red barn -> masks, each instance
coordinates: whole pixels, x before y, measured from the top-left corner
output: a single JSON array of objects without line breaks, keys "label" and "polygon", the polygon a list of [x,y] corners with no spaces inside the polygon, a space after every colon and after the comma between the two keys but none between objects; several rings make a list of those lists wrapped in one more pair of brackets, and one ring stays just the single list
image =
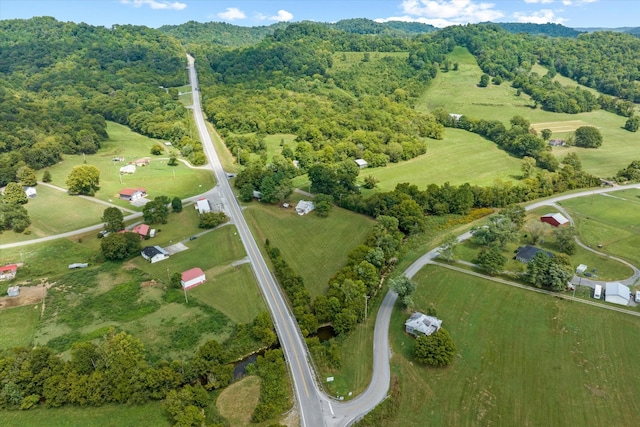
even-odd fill
[{"label": "red barn", "polygon": [[569,224],[569,220],[561,214],[559,213],[550,213],[540,217],[541,221],[549,224],[555,227],[563,226]]}]

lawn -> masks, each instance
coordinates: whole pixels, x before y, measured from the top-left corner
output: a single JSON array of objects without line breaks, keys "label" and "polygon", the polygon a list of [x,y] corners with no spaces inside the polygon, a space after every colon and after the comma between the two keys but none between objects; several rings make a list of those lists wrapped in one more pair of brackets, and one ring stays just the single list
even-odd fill
[{"label": "lawn", "polygon": [[[24,233],[15,233],[11,231],[2,232],[2,243],[10,243],[28,240],[66,232],[93,225],[98,224],[106,206],[78,197],[70,196],[66,193],[40,184],[37,188],[37,196],[29,200],[25,206],[32,222],[31,226],[27,230],[28,234]],[[52,206],[55,206],[55,214],[52,215]]]},{"label": "lawn", "polygon": [[33,343],[33,339],[37,328],[40,315],[40,305],[26,305],[28,306],[7,308],[0,310],[0,324],[4,326],[0,335],[0,349],[7,349],[24,346],[29,346]]},{"label": "lawn", "polygon": [[76,407],[70,406],[62,408],[42,408],[26,411],[0,411],[0,425],[11,426],[48,427],[74,427],[78,426],[89,427],[136,427],[144,425],[158,427],[171,425],[160,402],[152,402],[141,405],[106,405],[99,407]]},{"label": "lawn", "polygon": [[215,268],[205,271],[208,278],[207,282],[188,291],[189,296],[220,311],[236,323],[250,323],[261,312],[266,311],[266,307],[261,293],[256,283],[250,264],[247,263],[231,267]]},{"label": "lawn", "polygon": [[364,216],[342,209],[334,207],[327,218],[321,218],[312,213],[302,216],[297,215],[293,208],[285,208],[253,202],[243,212],[261,250],[266,239],[270,240],[272,246],[279,248],[284,259],[303,279],[312,299],[326,291],[328,287],[328,281],[347,261],[346,255],[356,246],[363,243],[373,224],[372,220]]},{"label": "lawn", "polygon": [[603,245],[600,251],[623,258],[637,266],[640,266],[640,220],[640,189],[630,189],[607,194],[595,195],[568,200],[561,202],[562,206],[571,214],[575,221],[578,232],[582,241],[591,246]]},{"label": "lawn", "polygon": [[424,189],[430,184],[434,183],[439,185],[448,182],[455,186],[468,182],[480,185],[492,185],[497,178],[506,181],[516,181],[521,175],[521,160],[497,148],[496,144],[477,135],[463,130],[447,128],[444,140],[427,140],[427,153],[405,162],[393,163],[381,168],[361,170],[360,175],[361,180],[368,175],[372,175],[379,180],[378,189],[382,191],[392,191],[397,184],[407,182],[417,185],[420,189]]},{"label": "lawn", "polygon": [[243,426],[250,425],[251,416],[258,403],[260,394],[260,377],[256,376],[248,376],[229,386],[221,392],[216,401],[216,405],[221,415],[234,426]]},{"label": "lawn", "polygon": [[[618,170],[627,166],[632,159],[632,153],[637,151],[640,146],[633,134],[623,129],[626,118],[601,110],[577,114],[555,113],[532,108],[534,104],[528,95],[517,96],[516,91],[507,81],[500,86],[491,85],[485,89],[477,86],[482,72],[473,56],[464,48],[456,47],[449,57],[450,61],[459,63],[459,71],[440,72],[419,100],[415,108],[419,111],[431,111],[438,107],[444,107],[448,112],[468,115],[474,118],[500,120],[507,125],[510,118],[516,115],[522,116],[532,123],[559,122],[571,122],[579,120],[586,124],[598,127],[603,136],[604,141],[600,149],[587,149],[575,147],[554,147],[553,152],[561,159],[568,153],[574,151],[579,155],[585,170],[598,176],[607,177],[615,175]],[[552,138],[566,138],[570,132],[553,133]],[[536,71],[541,73],[543,67],[537,66]]]},{"label": "lawn", "polygon": [[[180,162],[178,166],[172,167],[168,166],[168,152],[161,156],[150,156],[150,150],[153,145],[161,142],[133,132],[127,127],[108,121],[107,131],[110,137],[107,141],[103,142],[100,151],[96,154],[86,156],[86,163],[97,167],[100,171],[100,188],[95,197],[102,200],[111,201],[121,206],[132,208],[129,203],[118,199],[118,193],[122,188],[133,187],[146,187],[150,199],[162,195],[184,198],[196,195],[213,187],[215,181],[212,173],[205,169],[193,169]],[[81,155],[65,155],[64,161],[50,168],[53,184],[66,188],[65,180],[73,167],[81,164],[85,161],[85,157]],[[136,173],[129,175],[120,175],[119,169],[128,162],[139,159],[145,157],[150,157],[150,165],[136,168]],[[124,158],[125,161],[112,161],[115,157]]]},{"label": "lawn", "polygon": [[[397,418],[385,424],[393,426],[422,425],[635,425],[640,403],[637,398],[638,375],[632,371],[640,348],[640,341],[630,338],[640,333],[640,323],[635,317],[532,293],[429,265],[415,277],[418,287],[413,296],[416,310],[434,307],[456,343],[457,355],[452,366],[440,370],[417,365],[411,357],[414,340],[404,332],[404,322],[409,314],[396,309],[391,322],[391,341],[394,349],[393,370],[401,377],[402,397]],[[612,412],[613,405],[625,409]],[[616,325],[610,328],[602,325]]]},{"label": "lawn", "polygon": [[[76,262],[89,262],[96,254],[95,250],[91,250],[74,243],[70,240],[66,239],[56,239],[56,240],[40,243],[39,244],[0,250],[0,266],[9,263],[25,262],[24,267],[19,268],[16,276],[16,280],[25,280],[68,272],[68,264]],[[92,233],[93,238],[95,239],[95,233]]]}]

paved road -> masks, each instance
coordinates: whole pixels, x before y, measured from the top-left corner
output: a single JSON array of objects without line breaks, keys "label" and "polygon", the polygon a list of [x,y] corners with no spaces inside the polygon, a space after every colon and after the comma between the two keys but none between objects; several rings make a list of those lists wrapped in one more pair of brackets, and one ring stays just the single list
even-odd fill
[{"label": "paved road", "polygon": [[[318,389],[313,372],[309,363],[307,349],[294,317],[290,311],[286,302],[276,282],[272,276],[242,214],[241,209],[233,193],[225,173],[219,160],[210,136],[207,130],[200,103],[199,92],[195,91],[193,98],[193,113],[206,156],[218,182],[217,187],[221,196],[225,198],[225,210],[235,224],[245,248],[256,278],[274,320],[275,328],[292,376],[295,394],[302,426],[324,426],[324,411],[331,410],[326,399]],[[189,76],[192,87],[198,87],[197,78],[193,58],[189,56]]]}]

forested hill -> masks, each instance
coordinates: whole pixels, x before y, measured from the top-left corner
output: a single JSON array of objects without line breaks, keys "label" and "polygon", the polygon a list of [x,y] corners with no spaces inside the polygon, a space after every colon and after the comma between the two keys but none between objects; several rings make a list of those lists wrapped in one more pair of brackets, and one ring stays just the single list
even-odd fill
[{"label": "forested hill", "polygon": [[186,45],[202,44],[200,45],[213,44],[231,47],[240,47],[253,45],[258,43],[278,30],[283,30],[291,25],[306,24],[317,26],[322,26],[347,33],[398,37],[405,38],[436,31],[437,29],[430,25],[414,22],[407,22],[393,21],[382,23],[362,18],[341,20],[335,23],[317,23],[309,21],[296,24],[281,22],[269,26],[247,27],[218,22],[201,23],[192,21],[179,25],[168,25],[160,27],[159,31],[175,37]]},{"label": "forested hill", "polygon": [[534,35],[539,35],[553,37],[576,37],[582,32],[559,24],[551,23],[542,24],[524,23],[498,23],[499,26],[510,33],[524,33]]},{"label": "forested hill", "polygon": [[0,20],[0,186],[16,179],[16,169],[25,164],[36,170],[59,162],[64,153],[95,153],[107,136],[105,119],[119,122],[149,136],[168,139],[179,143],[188,132],[185,124],[186,110],[177,100],[177,93],[167,93],[158,86],[171,87],[183,85],[187,82],[185,70],[186,60],[184,49],[177,40],[154,29],[140,26],[118,25],[110,29],[82,24],[61,22],[49,17],[40,17],[27,20]]}]

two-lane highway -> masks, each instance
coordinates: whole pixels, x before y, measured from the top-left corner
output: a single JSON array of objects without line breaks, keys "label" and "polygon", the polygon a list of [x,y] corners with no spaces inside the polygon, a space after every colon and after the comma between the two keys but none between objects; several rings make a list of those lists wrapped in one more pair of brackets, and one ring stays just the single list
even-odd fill
[{"label": "two-lane highway", "polygon": [[[307,349],[296,322],[276,282],[272,276],[243,216],[239,205],[233,193],[225,172],[216,153],[201,110],[199,90],[193,90],[193,113],[205,153],[209,161],[209,165],[215,174],[220,191],[227,203],[225,207],[231,219],[235,223],[253,269],[255,276],[270,309],[278,337],[290,370],[293,381],[302,426],[324,426],[323,401],[326,406],[326,399],[322,398],[316,384],[313,373],[309,365]],[[198,88],[197,76],[194,65],[194,59],[189,55],[189,77],[192,88]]]}]

